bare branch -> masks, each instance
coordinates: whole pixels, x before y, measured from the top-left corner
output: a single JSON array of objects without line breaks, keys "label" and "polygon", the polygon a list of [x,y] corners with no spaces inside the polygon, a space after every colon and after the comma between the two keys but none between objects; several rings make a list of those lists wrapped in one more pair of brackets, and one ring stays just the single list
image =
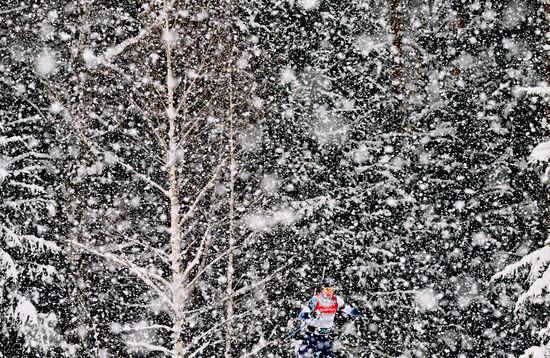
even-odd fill
[{"label": "bare branch", "polygon": [[[224,319],[224,320],[215,325],[197,337],[197,336],[193,337],[192,342],[187,345],[183,353],[187,353],[189,350],[189,348],[196,344],[202,339],[208,335],[214,332],[221,327],[227,323],[227,319]],[[246,312],[241,314],[234,316],[234,318],[240,318],[245,317],[252,314],[252,312]]]},{"label": "bare branch", "polygon": [[126,241],[123,243],[118,243],[108,244],[95,248],[100,252],[106,252],[121,251],[124,249],[135,245],[140,246],[153,252],[161,261],[165,263],[169,263],[169,256],[163,251],[159,249],[146,244],[146,243],[131,239],[124,236],[118,231],[117,231],[107,233],[112,236],[117,236],[124,239]]},{"label": "bare branch", "polygon": [[134,347],[139,348],[150,351],[157,351],[162,352],[171,356],[176,356],[175,352],[164,347],[155,345],[148,344],[140,342],[126,342],[127,345]]},{"label": "bare branch", "polygon": [[212,188],[214,182],[217,178],[221,169],[224,165],[226,161],[225,157],[216,168],[213,173],[211,178],[209,181],[202,189],[198,194],[195,200],[183,217],[182,217],[180,222],[180,226],[184,224],[186,220],[188,220],[194,213],[198,206],[198,205],[208,191],[208,190]]},{"label": "bare branch", "polygon": [[127,39],[116,45],[109,47],[100,55],[96,57],[102,61],[100,62],[106,61],[104,62],[108,63],[114,59],[123,52],[129,47],[136,44],[151,33],[154,29],[163,24],[165,19],[168,17],[166,11],[163,11],[158,18],[156,18],[154,22],[146,28],[141,30],[137,35]]},{"label": "bare branch", "polygon": [[1,10],[0,12],[0,16],[2,14],[7,14],[13,12],[17,12],[24,9],[28,8],[28,6],[21,6],[19,7],[5,10]]},{"label": "bare branch", "polygon": [[229,251],[230,250],[227,250],[221,254],[212,261],[201,270],[200,270],[194,278],[185,288],[186,292],[188,293],[190,288],[191,288],[194,283],[199,280],[204,273],[217,262],[219,261],[227,255],[228,255]]},{"label": "bare branch", "polygon": [[184,282],[193,268],[197,265],[198,265],[201,260],[205,248],[210,240],[211,236],[211,231],[212,225],[210,221],[207,227],[207,228],[200,245],[193,259],[187,266],[183,274],[184,280]]},{"label": "bare branch", "polygon": [[[234,292],[234,297],[237,297],[246,293],[270,281],[275,275],[284,270],[293,263],[293,259],[298,255],[295,255],[288,259],[286,264],[282,266],[269,275],[263,279],[251,285],[242,288]],[[218,300],[212,305],[193,310],[186,311],[185,314],[196,313],[206,311],[204,310],[209,310],[222,304],[227,300],[227,296],[225,298]],[[227,250],[224,254],[225,255],[227,254]],[[195,278],[196,281],[199,278]],[[215,259],[219,260],[220,258]]]},{"label": "bare branch", "polygon": [[[164,196],[169,197],[169,192],[165,189],[159,184],[154,181],[147,176],[139,172],[130,165],[122,161],[118,156],[114,156],[114,160],[120,165],[126,169],[131,172],[137,177],[145,182],[151,186],[159,190]],[[89,140],[87,138],[83,138],[84,141],[91,149],[104,154],[108,152],[102,148],[98,145],[94,143],[89,143]]]},{"label": "bare branch", "polygon": [[130,332],[135,331],[148,330],[161,329],[169,331],[172,331],[172,327],[167,326],[163,325],[160,325],[156,324],[158,325],[141,326],[137,326],[124,328],[120,329],[121,331]]},{"label": "bare branch", "polygon": [[159,143],[163,148],[166,152],[168,149],[166,141],[162,138],[160,134],[153,124],[147,113],[145,112],[141,106],[137,104],[131,96],[127,94],[127,98],[132,102],[132,104],[138,108],[142,115],[153,132]]},{"label": "bare branch", "polygon": [[222,342],[222,340],[217,340],[213,342],[207,342],[203,344],[200,348],[188,356],[188,358],[192,358],[196,356],[201,353],[206,348],[217,344]]},{"label": "bare branch", "polygon": [[142,268],[111,253],[102,253],[85,245],[68,239],[68,243],[81,249],[88,253],[110,260],[126,268],[143,282],[147,286],[153,290],[158,296],[163,298],[168,305],[174,310],[175,308],[174,304],[161,288],[153,282],[153,278],[158,280],[167,287],[169,287],[169,283],[164,279],[158,275],[147,272]]}]

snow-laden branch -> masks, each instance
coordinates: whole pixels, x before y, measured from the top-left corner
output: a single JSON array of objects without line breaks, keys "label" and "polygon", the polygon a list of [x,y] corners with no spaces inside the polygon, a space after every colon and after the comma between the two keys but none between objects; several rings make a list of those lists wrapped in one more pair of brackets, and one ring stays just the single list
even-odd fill
[{"label": "snow-laden branch", "polygon": [[228,255],[229,251],[228,249],[221,254],[213,260],[200,271],[197,273],[191,282],[189,282],[185,289],[187,292],[192,288],[196,281],[198,281],[206,271],[208,271],[214,264],[218,262],[223,258]]},{"label": "snow-laden branch", "polygon": [[171,356],[176,356],[176,355],[175,351],[166,348],[161,346],[155,345],[139,342],[135,342],[127,341],[126,344],[132,347],[149,351],[155,351],[162,352]]},{"label": "snow-laden branch", "polygon": [[410,294],[415,294],[419,291],[415,290],[395,290],[391,291],[380,291],[370,292],[370,294],[380,296],[391,295]]},{"label": "snow-laden branch", "polygon": [[173,328],[168,326],[156,324],[152,325],[144,326],[142,326],[121,327],[119,330],[121,332],[132,332],[146,330],[152,330],[161,329],[169,331],[173,331]]},{"label": "snow-laden branch", "polygon": [[245,354],[240,356],[240,358],[242,358],[256,356],[263,350],[272,345],[279,345],[282,343],[280,337],[275,339],[271,339],[272,336],[276,333],[277,329],[277,327],[275,327],[272,331],[268,338],[270,340],[266,341],[265,338],[261,337],[259,342],[251,349],[251,351]]},{"label": "snow-laden branch", "polygon": [[538,161],[545,162],[549,160],[550,158],[550,142],[546,141],[548,142],[539,143],[532,151],[529,156],[529,160],[532,161]]},{"label": "snow-laden branch", "polygon": [[523,306],[528,302],[533,303],[542,303],[538,300],[546,301],[545,297],[543,297],[550,287],[550,269],[547,269],[542,275],[541,277],[537,279],[532,283],[527,291],[520,295],[516,303],[515,308],[516,312],[520,311]]},{"label": "snow-laden branch", "polygon": [[21,135],[17,136],[13,136],[9,137],[5,136],[0,136],[0,146],[4,146],[10,143],[20,142],[24,142],[28,140],[33,138],[33,136],[27,135],[19,136]]},{"label": "snow-laden branch", "polygon": [[140,246],[150,251],[156,255],[163,263],[168,263],[168,255],[163,251],[157,248],[151,246],[145,243],[133,239],[129,239],[117,231],[116,231],[111,235],[118,235],[126,241],[122,243],[114,243],[108,244],[101,246],[96,247],[97,251],[105,253],[108,252],[121,251],[129,247],[136,246]]},{"label": "snow-laden branch", "polygon": [[141,106],[136,103],[132,96],[128,95],[127,96],[132,103],[140,112],[154,134],[157,139],[158,143],[162,146],[165,151],[168,151],[168,146],[166,142],[162,137],[157,129],[153,124],[148,114]]},{"label": "snow-laden branch", "polygon": [[166,288],[170,286],[170,283],[160,276],[144,269],[111,253],[103,253],[80,243],[70,240],[68,243],[81,249],[88,253],[110,260],[128,269],[133,274],[141,280],[144,284],[150,288],[170,306],[175,312],[176,308],[174,304],[167,295],[164,290],[153,281],[155,279],[163,284]]},{"label": "snow-laden branch", "polygon": [[18,12],[27,8],[29,7],[25,5],[26,6],[22,6],[5,10],[0,10],[0,15],[5,14],[7,14],[13,12]]},{"label": "snow-laden branch", "polygon": [[9,183],[10,185],[24,189],[26,189],[33,194],[37,194],[39,193],[44,194],[48,191],[42,186],[34,184],[30,184],[13,180],[12,179]]},{"label": "snow-laden branch", "polygon": [[51,156],[42,153],[34,152],[28,152],[9,158],[9,160],[4,161],[3,164],[4,166],[11,165],[27,158],[32,157],[39,159],[56,159]]},{"label": "snow-laden branch", "polygon": [[167,190],[162,187],[162,186],[151,179],[146,175],[139,172],[130,165],[124,162],[117,157],[116,157],[115,161],[124,168],[131,172],[137,177],[145,182],[151,186],[159,190],[164,196],[168,197],[169,195]]},{"label": "snow-laden branch", "polygon": [[518,262],[506,266],[503,270],[492,276],[490,280],[493,282],[507,277],[516,277],[519,270],[526,268],[530,268],[530,272],[527,280],[532,283],[538,278],[539,278],[542,272],[550,263],[550,246],[544,246],[544,247],[525,256]]},{"label": "snow-laden branch", "polygon": [[542,344],[539,346],[534,346],[528,349],[521,355],[517,358],[543,358],[547,356],[548,351],[550,351],[550,342],[546,343],[548,344]]},{"label": "snow-laden branch", "polygon": [[515,311],[518,312],[528,302],[535,302],[544,295],[550,286],[550,246],[546,246],[529,254],[524,257],[519,261],[513,264],[507,266],[500,272],[494,275],[491,279],[492,282],[508,277],[516,277],[521,270],[529,269],[529,273],[527,277],[527,281],[530,285],[527,291],[522,294],[518,299],[515,306]]},{"label": "snow-laden branch", "polygon": [[40,119],[40,116],[38,115],[34,115],[27,117],[11,121],[11,122],[4,123],[0,124],[0,128],[7,127],[12,127],[17,126],[24,123],[29,123],[34,122]]},{"label": "snow-laden branch", "polygon": [[8,244],[12,244],[21,247],[25,245],[34,250],[46,251],[53,252],[59,252],[60,248],[53,242],[48,240],[43,239],[33,235],[24,235],[16,233],[5,225],[0,225],[0,231],[5,231],[6,235],[5,240]]},{"label": "snow-laden branch", "polygon": [[16,279],[18,275],[17,272],[17,267],[12,257],[6,252],[1,248],[0,249],[0,268],[2,268],[3,276],[6,278],[11,278]]},{"label": "snow-laden branch", "polygon": [[544,95],[542,96],[550,95],[550,86],[543,86],[523,87],[519,86],[514,89],[514,93],[521,93],[539,95]]},{"label": "snow-laden branch", "polygon": [[211,231],[211,223],[209,223],[207,229],[205,233],[197,251],[192,261],[188,263],[187,267],[183,273],[184,283],[186,279],[193,268],[199,264],[203,255],[206,244],[210,239]]}]

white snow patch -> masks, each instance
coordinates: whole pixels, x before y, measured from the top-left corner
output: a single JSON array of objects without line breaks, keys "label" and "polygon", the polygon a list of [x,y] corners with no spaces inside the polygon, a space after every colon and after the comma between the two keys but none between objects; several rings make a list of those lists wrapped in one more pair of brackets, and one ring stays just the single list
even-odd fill
[{"label": "white snow patch", "polygon": [[84,49],[82,53],[82,57],[85,63],[87,68],[92,68],[100,64],[101,62],[100,58],[97,57],[92,49],[88,48]]},{"label": "white snow patch", "polygon": [[386,46],[386,42],[370,36],[366,35],[362,35],[357,38],[355,45],[356,50],[361,54],[365,56],[369,55],[372,51],[376,51]]},{"label": "white snow patch", "polygon": [[281,71],[281,83],[283,84],[287,84],[292,82],[296,80],[296,77],[294,71],[290,68],[287,67]]},{"label": "white snow patch", "polygon": [[167,46],[174,47],[177,45],[178,41],[178,35],[176,31],[170,30],[164,30],[163,33],[163,40]]},{"label": "white snow patch", "polygon": [[237,68],[242,70],[248,67],[249,67],[249,63],[250,55],[245,53],[240,56],[236,63]]},{"label": "white snow patch", "polygon": [[47,76],[52,73],[56,70],[56,58],[54,53],[50,50],[45,50],[36,56],[35,63],[35,67],[38,73],[43,76]]},{"label": "white snow patch", "polygon": [[205,10],[200,11],[202,12],[197,13],[195,17],[194,16],[195,21],[200,22],[204,21],[205,20],[209,17],[209,13]]},{"label": "white snow patch", "polygon": [[431,289],[424,289],[416,292],[415,296],[415,300],[417,305],[420,309],[427,310],[432,310],[436,309],[438,305],[438,301],[436,293]]},{"label": "white snow patch", "polygon": [[496,19],[497,15],[497,14],[494,10],[490,9],[484,11],[482,15],[487,21],[492,21]]},{"label": "white snow patch", "polygon": [[57,11],[56,10],[52,10],[48,12],[47,16],[50,21],[53,22],[59,18],[59,15]]},{"label": "white snow patch", "polygon": [[199,73],[195,70],[193,69],[191,69],[186,72],[187,79],[188,78],[192,80],[197,78],[198,76],[199,78]]},{"label": "white snow patch", "polygon": [[523,93],[527,94],[540,95],[550,95],[550,86],[540,86],[524,87],[518,86],[513,90],[513,94],[516,96]]},{"label": "white snow patch", "polygon": [[260,109],[263,107],[264,101],[263,99],[257,96],[254,96],[252,99],[252,104],[255,108]]},{"label": "white snow patch", "polygon": [[465,206],[465,202],[460,200],[454,203],[454,208],[460,210],[462,210]]},{"label": "white snow patch", "polygon": [[61,102],[55,101],[50,106],[49,111],[53,114],[58,114],[63,110],[63,106]]},{"label": "white snow patch", "polygon": [[315,8],[319,6],[320,2],[319,0],[298,0],[298,5],[300,6],[306,10],[310,10]]},{"label": "white snow patch", "polygon": [[497,241],[486,234],[487,233],[482,232],[478,232],[473,235],[472,240],[472,245],[475,246],[483,246],[492,243]]},{"label": "white snow patch", "polygon": [[104,162],[107,164],[112,164],[116,163],[118,159],[115,153],[109,151],[104,153]]},{"label": "white snow patch", "polygon": [[247,225],[250,229],[258,231],[263,230],[268,230],[280,224],[285,225],[289,225],[293,223],[296,219],[296,215],[292,210],[288,209],[283,209],[274,212],[270,215],[263,215],[257,214],[249,216],[247,220]]},{"label": "white snow patch", "polygon": [[248,227],[253,230],[261,230],[267,227],[267,219],[265,216],[259,215],[252,215],[248,218],[247,223]]},{"label": "white snow patch", "polygon": [[20,320],[22,324],[30,323],[31,324],[36,324],[38,320],[37,311],[33,304],[29,301],[23,298],[21,302],[18,305],[15,311],[15,316]]},{"label": "white snow patch", "polygon": [[280,186],[280,180],[274,175],[265,175],[262,181],[262,190],[266,193],[267,193],[271,195],[276,194],[276,193]]},{"label": "white snow patch", "polygon": [[539,144],[534,148],[529,157],[530,162],[531,161],[548,161],[550,158],[550,141],[548,142],[544,142]]}]

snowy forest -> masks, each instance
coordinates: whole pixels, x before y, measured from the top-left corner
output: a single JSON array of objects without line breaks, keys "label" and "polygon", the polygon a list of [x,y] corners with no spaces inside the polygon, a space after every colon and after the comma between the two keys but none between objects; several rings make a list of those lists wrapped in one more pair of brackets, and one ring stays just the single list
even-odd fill
[{"label": "snowy forest", "polygon": [[1,0],[0,5],[0,357],[186,357],[295,357],[299,336],[283,339],[297,324],[298,312],[319,289],[324,274],[336,279],[336,292],[362,313],[357,321],[338,314],[333,337],[335,357],[550,357],[550,0],[65,0],[31,1]]}]

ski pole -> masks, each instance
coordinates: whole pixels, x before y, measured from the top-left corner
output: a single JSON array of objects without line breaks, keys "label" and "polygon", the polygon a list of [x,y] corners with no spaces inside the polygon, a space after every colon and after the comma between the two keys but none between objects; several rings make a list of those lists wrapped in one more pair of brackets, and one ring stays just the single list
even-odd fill
[{"label": "ski pole", "polygon": [[304,329],[306,326],[305,324],[301,324],[298,328],[296,328],[292,331],[286,336],[285,336],[283,340],[286,341],[287,341],[295,335]]}]

